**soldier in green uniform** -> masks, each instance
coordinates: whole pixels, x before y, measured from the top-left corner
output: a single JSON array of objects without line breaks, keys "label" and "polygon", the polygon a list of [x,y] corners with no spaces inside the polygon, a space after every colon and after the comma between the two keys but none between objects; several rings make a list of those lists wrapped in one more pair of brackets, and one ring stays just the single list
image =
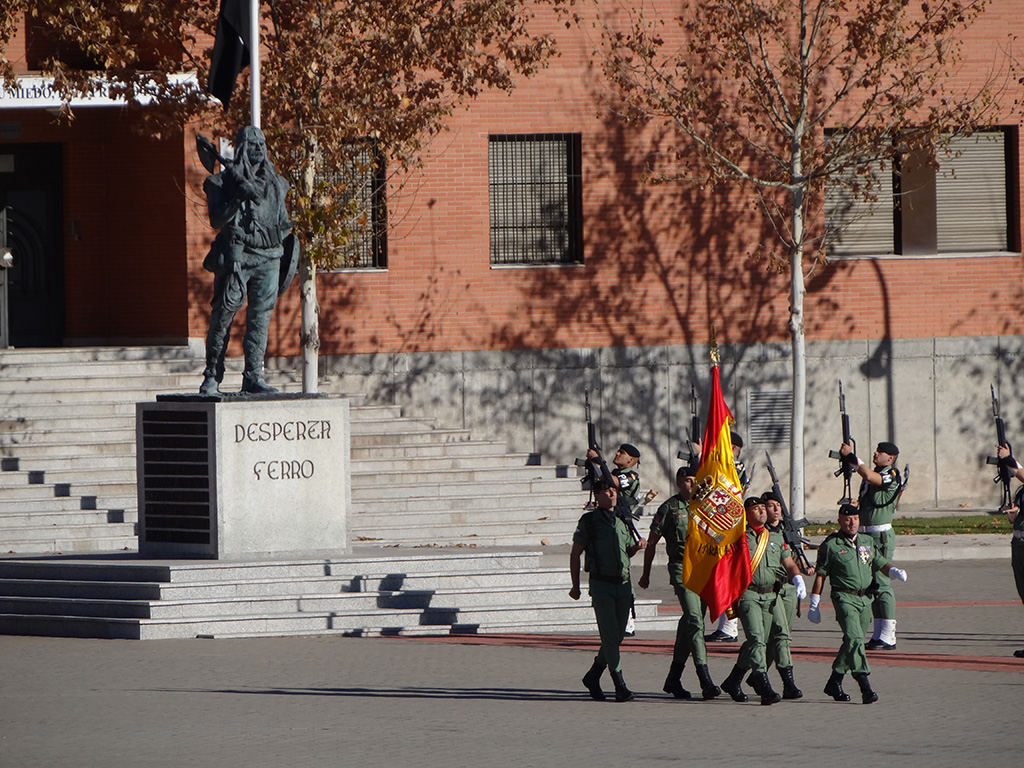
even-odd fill
[{"label": "soldier in green uniform", "polygon": [[585,555],[585,569],[589,575],[589,590],[601,640],[601,649],[582,681],[594,700],[605,700],[599,680],[605,669],[609,669],[615,688],[615,699],[619,702],[630,701],[635,697],[625,684],[622,674],[620,648],[627,620],[633,605],[633,592],[630,577],[630,558],[647,544],[643,538],[634,541],[629,526],[615,513],[618,491],[607,479],[599,478],[593,486],[596,506],[581,517],[574,533],[569,565],[572,586],[568,595],[574,600],[581,598],[580,575],[581,557]]},{"label": "soldier in green uniform", "polygon": [[721,695],[721,689],[712,681],[707,664],[707,655],[703,631],[703,618],[706,608],[699,596],[685,587],[682,580],[683,559],[688,527],[689,503],[693,489],[695,468],[683,465],[676,472],[676,485],[678,492],[661,505],[653,517],[644,555],[643,573],[637,584],[643,589],[649,588],[651,570],[657,551],[657,543],[664,537],[667,551],[669,579],[683,611],[677,626],[672,662],[662,690],[676,698],[689,699],[692,695],[681,685],[681,676],[687,660],[692,655],[694,666],[705,701]]},{"label": "soldier in green uniform", "polygon": [[[856,472],[863,478],[857,504],[860,517],[860,530],[874,539],[878,550],[886,560],[891,561],[894,557],[896,538],[891,525],[901,488],[900,474],[895,466],[899,452],[898,446],[890,442],[879,442],[873,456],[874,470],[856,456],[850,444],[844,443],[839,450],[846,461],[856,467]],[[889,578],[881,572],[876,572],[872,592],[872,613],[874,617],[874,625],[871,639],[866,645],[867,650],[890,650],[896,648],[896,624],[895,599]]]},{"label": "soldier in green uniform", "polygon": [[850,696],[841,688],[845,673],[851,673],[860,686],[863,704],[873,703],[879,698],[871,688],[868,679],[870,671],[865,650],[864,637],[871,618],[871,601],[869,594],[875,575],[880,572],[904,582],[908,579],[906,572],[891,565],[878,548],[872,536],[859,533],[859,509],[848,503],[839,508],[839,532],[829,535],[819,548],[808,616],[811,623],[821,623],[819,603],[825,580],[829,579],[832,601],[843,636],[843,640],[832,667],[833,672],[823,691],[837,701],[850,701]]},{"label": "soldier in green uniform", "polygon": [[[1011,543],[1011,564],[1014,576],[1016,588],[1021,599],[1024,603],[1024,515],[1019,514],[1021,508],[1024,504],[1024,486],[1021,486],[1015,494],[1013,504],[1004,510],[1013,529]],[[1024,483],[1024,468],[1013,458],[1009,444],[997,448],[997,453],[1002,463],[1012,470],[1015,477]],[[1024,658],[1024,649],[1014,650],[1014,656],[1018,658]]]},{"label": "soldier in green uniform", "polygon": [[742,702],[748,700],[741,687],[744,674],[750,669],[754,689],[761,696],[761,705],[771,705],[781,700],[779,694],[774,691],[767,676],[766,648],[778,588],[777,571],[783,567],[794,586],[798,600],[806,596],[806,589],[796,564],[787,551],[784,539],[780,532],[772,532],[765,527],[767,516],[765,505],[760,497],[752,496],[745,500],[747,526],[746,540],[751,559],[751,583],[737,601],[737,611],[746,639],[741,647],[733,670],[721,687],[736,701]]},{"label": "soldier in green uniform", "polygon": [[[790,651],[791,633],[799,605],[796,586],[787,577],[787,570],[780,565],[776,572],[778,591],[772,614],[772,619],[766,651],[766,665],[770,668],[774,663],[783,682],[782,699],[795,699],[802,698],[802,691],[795,685],[792,657]],[[766,527],[775,534],[784,537],[782,526],[782,503],[772,490],[761,496],[765,504],[767,516]]]}]

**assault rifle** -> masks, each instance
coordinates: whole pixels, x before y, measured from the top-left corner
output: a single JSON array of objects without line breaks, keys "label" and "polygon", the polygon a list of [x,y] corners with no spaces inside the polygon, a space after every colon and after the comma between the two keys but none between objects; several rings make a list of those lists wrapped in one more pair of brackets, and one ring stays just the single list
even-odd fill
[{"label": "assault rifle", "polygon": [[[600,454],[600,447],[597,442],[596,435],[596,426],[592,420],[591,409],[589,398],[589,389],[585,389],[585,414],[587,425],[587,450],[593,449]],[[597,478],[597,473],[595,468],[590,460],[586,458],[581,459],[577,458],[574,465],[585,469],[585,474],[581,479],[581,483],[583,490],[591,491],[593,483]]]},{"label": "assault rifle", "polygon": [[[840,460],[840,468],[834,472],[834,476],[842,475],[844,479],[844,485],[843,496],[838,503],[843,505],[852,501],[851,480],[854,470],[852,465],[840,451],[829,451],[829,458]],[[845,397],[841,380],[839,380],[839,396],[841,420],[844,444],[850,444],[856,454],[856,444],[851,434],[849,416],[846,410]]]},{"label": "assault rifle", "polygon": [[810,540],[804,537],[800,531],[808,524],[807,519],[794,520],[785,501],[770,455],[766,450],[767,467],[772,481],[772,491],[780,501],[782,512],[782,529],[784,540],[793,552],[793,557],[802,573],[807,574],[811,567],[804,551],[804,546],[810,544]]},{"label": "assault rifle", "polygon": [[1012,504],[1012,497],[1010,489],[1010,485],[1013,474],[1010,469],[1011,465],[1015,467],[1016,463],[1012,458],[1012,448],[1007,441],[1004,422],[1000,415],[999,403],[994,391],[994,385],[990,384],[991,400],[997,435],[997,445],[1010,447],[1010,453],[1004,460],[997,457],[989,456],[986,460],[987,464],[998,466],[997,475],[993,478],[993,482],[1002,483],[1002,500],[1000,511],[1004,510]]},{"label": "assault rifle", "polygon": [[691,420],[686,442],[687,453],[685,454],[681,451],[677,453],[677,458],[687,461],[695,473],[698,468],[701,460],[701,456],[697,455],[693,441],[702,439],[700,419],[697,410],[697,398],[694,385],[691,383]]}]

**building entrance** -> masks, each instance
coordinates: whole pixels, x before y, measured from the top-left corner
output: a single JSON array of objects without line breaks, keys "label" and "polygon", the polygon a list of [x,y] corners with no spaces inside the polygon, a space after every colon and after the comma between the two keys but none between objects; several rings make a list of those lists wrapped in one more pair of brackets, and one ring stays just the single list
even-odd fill
[{"label": "building entrance", "polygon": [[5,270],[7,300],[7,317],[3,318],[9,345],[15,347],[35,347],[58,346],[63,343],[63,295],[62,178],[61,145],[48,143],[0,144],[0,209],[3,226],[0,234],[6,241],[0,245],[10,251],[14,264]]}]

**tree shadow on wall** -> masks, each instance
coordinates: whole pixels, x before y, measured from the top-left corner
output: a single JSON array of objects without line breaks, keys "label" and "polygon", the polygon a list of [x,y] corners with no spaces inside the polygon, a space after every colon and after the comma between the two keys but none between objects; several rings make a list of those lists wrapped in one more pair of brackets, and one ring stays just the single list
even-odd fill
[{"label": "tree shadow on wall", "polygon": [[[626,124],[611,104],[593,135],[584,134],[584,269],[562,269],[553,280],[549,268],[525,270],[520,316],[493,332],[494,345],[507,348],[612,347],[602,352],[601,366],[592,361],[567,382],[543,381],[534,398],[539,418],[562,424],[566,415],[574,413],[583,421],[582,388],[591,388],[600,435],[656,445],[655,459],[666,476],[673,476],[690,413],[690,382],[696,384],[702,421],[706,413],[710,362],[707,352],[712,325],[722,352],[722,383],[731,406],[740,394],[735,371],[747,361],[748,342],[788,340],[788,278],[751,258],[776,240],[776,233],[750,201],[749,191],[726,185],[708,187],[691,180],[654,184],[648,177],[677,165],[678,136],[670,130]],[[541,449],[557,456],[578,454],[582,446],[578,435],[551,434]],[[595,85],[590,96],[593,103],[608,103],[599,71],[587,80]],[[484,404],[498,410],[501,401],[485,399]],[[782,380],[758,382],[767,386],[784,384]],[[664,386],[666,367],[670,386]],[[650,348],[672,347],[672,352]],[[619,372],[628,366],[628,377]]]}]

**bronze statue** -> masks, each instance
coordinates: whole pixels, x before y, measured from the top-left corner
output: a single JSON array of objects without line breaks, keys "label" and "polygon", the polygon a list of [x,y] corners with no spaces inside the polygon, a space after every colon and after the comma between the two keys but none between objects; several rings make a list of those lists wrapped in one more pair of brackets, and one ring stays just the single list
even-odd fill
[{"label": "bronze statue", "polygon": [[[196,137],[200,158],[211,175],[203,182],[211,225],[220,230],[202,265],[215,276],[210,323],[206,341],[206,364],[200,395],[217,395],[224,375],[224,361],[234,315],[247,300],[242,393],[272,393],[278,391],[264,381],[264,361],[270,318],[278,297],[287,288],[295,274],[298,247],[285,204],[288,184],[276,171],[268,157],[264,134],[256,126],[246,126],[237,133],[234,161],[221,157],[205,137]],[[221,161],[222,172],[212,173],[216,161]]]}]

